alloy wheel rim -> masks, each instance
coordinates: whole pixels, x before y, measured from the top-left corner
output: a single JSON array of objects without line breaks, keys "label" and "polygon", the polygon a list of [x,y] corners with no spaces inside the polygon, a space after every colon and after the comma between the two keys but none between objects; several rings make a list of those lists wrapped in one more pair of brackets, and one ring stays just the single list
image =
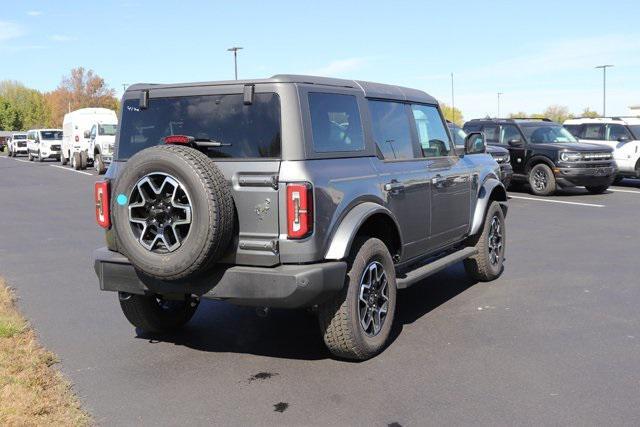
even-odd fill
[{"label": "alloy wheel rim", "polygon": [[386,319],[389,307],[389,287],[386,273],[382,264],[376,261],[372,261],[367,266],[361,277],[359,289],[359,299],[358,304],[360,324],[366,335],[373,337],[379,333]]},{"label": "alloy wheel rim", "polygon": [[547,174],[541,169],[537,169],[534,173],[533,179],[534,183],[534,186],[537,191],[541,191],[545,189],[547,186],[548,181]]},{"label": "alloy wheel rim", "polygon": [[164,173],[154,172],[141,178],[133,188],[129,197],[128,212],[128,217],[131,228],[139,243],[150,252],[159,253],[169,253],[178,249],[188,237],[192,222],[192,205],[188,194],[184,186],[174,177]]},{"label": "alloy wheel rim", "polygon": [[502,225],[500,219],[496,214],[492,218],[490,227],[489,231],[488,242],[489,257],[490,263],[494,266],[498,265],[502,254],[503,246]]}]

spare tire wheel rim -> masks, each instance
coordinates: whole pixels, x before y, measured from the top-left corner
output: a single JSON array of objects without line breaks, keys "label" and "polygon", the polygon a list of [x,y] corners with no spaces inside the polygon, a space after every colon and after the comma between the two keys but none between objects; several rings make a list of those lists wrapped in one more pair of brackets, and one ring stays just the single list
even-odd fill
[{"label": "spare tire wheel rim", "polygon": [[140,244],[148,251],[161,254],[175,251],[183,244],[188,237],[192,222],[192,206],[190,197],[184,185],[176,178],[168,174],[160,172],[153,172],[140,178],[130,192],[128,204],[128,218],[131,229]]}]

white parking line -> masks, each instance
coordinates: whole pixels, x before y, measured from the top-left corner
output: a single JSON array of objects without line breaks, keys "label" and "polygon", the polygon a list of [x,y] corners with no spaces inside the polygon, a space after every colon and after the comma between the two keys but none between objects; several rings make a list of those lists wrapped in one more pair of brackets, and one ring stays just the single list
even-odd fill
[{"label": "white parking line", "polygon": [[640,191],[628,190],[618,189],[614,189],[610,188],[607,190],[615,192],[631,193],[640,194]]},{"label": "white parking line", "polygon": [[59,165],[50,165],[48,166],[54,167],[68,171],[74,172],[91,176],[94,176],[90,173],[81,171],[64,167]]},{"label": "white parking line", "polygon": [[31,163],[27,160],[19,159],[13,159],[16,161],[20,162]]},{"label": "white parking line", "polygon": [[594,207],[605,207],[605,205],[597,204],[586,203],[574,202],[567,201],[555,200],[536,198],[531,197],[515,196],[509,195],[508,198],[519,199],[537,201],[543,202],[554,203],[566,204],[583,206]]}]

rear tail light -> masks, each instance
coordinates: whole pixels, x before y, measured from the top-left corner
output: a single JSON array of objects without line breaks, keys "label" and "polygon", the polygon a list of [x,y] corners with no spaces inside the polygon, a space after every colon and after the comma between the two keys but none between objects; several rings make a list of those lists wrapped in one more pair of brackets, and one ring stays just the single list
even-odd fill
[{"label": "rear tail light", "polygon": [[94,192],[96,215],[96,220],[99,226],[106,229],[110,228],[110,220],[109,197],[110,199],[109,190],[109,181],[104,180],[95,182]]},{"label": "rear tail light", "polygon": [[184,135],[171,135],[163,138],[165,144],[187,145],[193,142],[194,138],[190,136]]},{"label": "rear tail light", "polygon": [[79,142],[79,136],[77,135],[75,135],[75,142]]},{"label": "rear tail light", "polygon": [[313,197],[312,186],[308,183],[293,183],[287,185],[287,230],[288,238],[293,239],[300,239],[309,235],[313,229]]}]

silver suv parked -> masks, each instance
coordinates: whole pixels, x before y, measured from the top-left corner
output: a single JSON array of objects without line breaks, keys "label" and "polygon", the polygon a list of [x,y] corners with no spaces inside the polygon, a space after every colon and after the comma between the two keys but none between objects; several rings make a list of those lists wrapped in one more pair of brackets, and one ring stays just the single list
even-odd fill
[{"label": "silver suv parked", "polygon": [[102,290],[118,291],[121,307],[129,322],[145,331],[159,333],[175,330],[190,320],[202,298],[218,299],[241,305],[288,308],[317,307],[324,342],[335,356],[363,360],[381,352],[388,340],[396,312],[396,292],[460,260],[471,276],[480,281],[494,280],[502,273],[505,248],[506,193],[495,161],[485,151],[484,137],[478,132],[468,135],[464,153],[457,155],[437,101],[419,90],[367,82],[280,74],[269,79],[168,85],[139,84],[129,87],[124,95],[114,158],[104,180],[95,184],[97,222],[106,229],[108,247],[95,251],[95,268]]}]

